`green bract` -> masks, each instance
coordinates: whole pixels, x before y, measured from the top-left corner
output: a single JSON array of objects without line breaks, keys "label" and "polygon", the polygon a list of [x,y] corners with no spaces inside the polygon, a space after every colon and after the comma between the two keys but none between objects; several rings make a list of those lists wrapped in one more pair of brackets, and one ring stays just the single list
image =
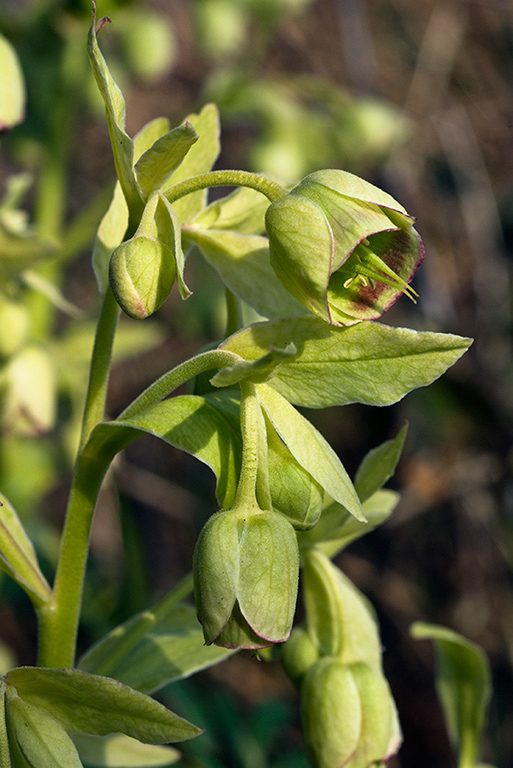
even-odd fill
[{"label": "green bract", "polygon": [[226,647],[261,648],[286,640],[290,633],[296,604],[299,562],[296,537],[292,526],[281,514],[262,510],[253,502],[228,510],[222,510],[211,517],[202,530],[195,549],[194,560],[195,593],[198,616],[202,624],[206,643],[214,643]]},{"label": "green bract", "polygon": [[352,174],[338,170],[325,170],[310,174],[288,194],[274,201],[266,213],[266,228],[269,236],[271,264],[280,280],[290,293],[321,318],[335,325],[349,325],[360,320],[378,318],[403,292],[413,298],[416,294],[408,285],[423,259],[424,252],[422,242],[412,225],[413,219],[391,196]]}]

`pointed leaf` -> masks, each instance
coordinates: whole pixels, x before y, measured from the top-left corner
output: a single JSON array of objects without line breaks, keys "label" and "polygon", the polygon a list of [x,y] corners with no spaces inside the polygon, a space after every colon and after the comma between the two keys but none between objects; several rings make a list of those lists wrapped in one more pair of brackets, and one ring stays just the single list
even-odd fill
[{"label": "pointed leaf", "polygon": [[97,426],[91,435],[89,446],[92,453],[107,450],[115,453],[124,448],[138,438],[141,432],[146,432],[162,439],[172,445],[193,455],[212,469],[217,478],[217,498],[222,506],[230,505],[234,497],[240,465],[240,432],[235,430],[217,406],[215,398],[187,395],[174,397],[158,403],[133,417],[122,421],[106,422]]},{"label": "pointed leaf", "polygon": [[50,598],[50,588],[38,565],[37,557],[32,544],[26,533],[24,528],[14,509],[7,499],[0,492],[0,567],[12,577],[29,595],[38,606]]},{"label": "pointed leaf", "polygon": [[355,481],[355,487],[361,500],[366,500],[382,487],[393,474],[399,460],[407,433],[407,425],[405,425],[394,439],[385,442],[368,453],[362,461],[357,471]]},{"label": "pointed leaf", "polygon": [[[122,241],[128,226],[128,209],[119,180],[114,187],[113,197],[108,209],[102,219],[96,235],[92,257],[93,267],[100,292],[104,293],[108,285],[108,270],[110,258],[113,251]],[[161,137],[169,130],[169,121],[165,118],[156,118],[145,125],[134,138],[134,160],[137,160],[145,152]]]},{"label": "pointed leaf", "polygon": [[72,738],[82,761],[93,768],[154,768],[171,765],[180,758],[180,754],[175,748],[159,745],[145,744],[122,734],[115,734],[103,737],[79,734],[74,734]]},{"label": "pointed leaf", "polygon": [[121,186],[118,181],[115,186],[112,200],[108,209],[103,217],[97,232],[94,244],[92,258],[93,268],[100,292],[105,293],[109,283],[108,273],[110,257],[113,251],[122,241],[128,225],[128,210]]},{"label": "pointed leaf", "polygon": [[145,693],[153,693],[172,681],[184,678],[215,664],[232,654],[232,650],[204,644],[203,632],[192,606],[178,604],[162,614],[159,609],[143,611],[115,629],[91,648],[80,660],[79,667],[85,671],[114,677],[129,686]]},{"label": "pointed leaf", "polygon": [[481,648],[452,630],[441,626],[421,622],[417,622],[411,626],[411,634],[418,639],[429,639],[434,642],[436,654],[436,686],[443,709],[450,737],[460,756],[459,765],[471,766],[476,764],[479,755],[486,710],[491,694],[490,672],[488,660]]},{"label": "pointed leaf", "polygon": [[19,696],[14,688],[8,685],[6,694],[7,704],[7,719],[10,743],[12,747],[15,740],[14,754],[19,750],[28,765],[38,768],[83,768],[75,747],[62,724],[44,709],[39,706],[31,704]]},{"label": "pointed leaf", "polygon": [[268,243],[267,239],[261,236],[241,234],[233,231],[193,229],[183,231],[188,239],[195,243],[206,260],[215,268],[224,284],[241,299],[263,316],[271,318],[277,318],[286,315],[291,317],[304,315],[308,312],[280,283],[270,265]]},{"label": "pointed leaf", "polygon": [[97,85],[104,101],[108,126],[116,171],[127,204],[131,214],[135,219],[142,211],[143,206],[134,171],[134,143],[125,130],[125,102],[121,91],[113,79],[106,62],[99,48],[96,36],[96,20],[93,12],[93,21],[89,32],[88,47],[89,57]]},{"label": "pointed leaf", "polygon": [[287,359],[296,355],[297,351],[294,344],[290,344],[284,349],[277,349],[273,348],[270,352],[254,362],[241,363],[233,366],[227,366],[219,370],[210,381],[213,386],[220,387],[230,387],[244,380],[250,381],[254,383],[262,383],[272,378],[282,361]]},{"label": "pointed leaf", "polygon": [[332,498],[342,504],[359,520],[365,520],[361,505],[353,485],[338,457],[320,433],[282,396],[267,384],[258,384],[257,388],[261,403],[275,429],[296,459],[326,491]]},{"label": "pointed leaf", "polygon": [[[173,175],[170,182],[174,185],[199,174],[209,171],[217,158],[220,150],[219,134],[220,130],[218,110],[214,104],[206,104],[199,114],[188,115],[187,120],[193,127],[199,137]],[[172,203],[181,223],[186,223],[199,213],[205,205],[206,197],[206,190],[200,190]]]},{"label": "pointed leaf", "polygon": [[185,283],[183,278],[185,259],[182,247],[180,222],[174,209],[163,195],[159,195],[159,201],[156,213],[156,219],[157,227],[160,239],[168,244],[174,254],[176,269],[176,278],[181,297],[185,300],[191,295],[191,292]]},{"label": "pointed leaf", "polygon": [[363,502],[362,506],[367,522],[362,522],[349,513],[347,509],[338,503],[331,503],[323,511],[319,520],[311,530],[298,532],[298,540],[300,547],[307,547],[313,544],[331,559],[351,543],[361,537],[369,533],[388,519],[399,500],[399,494],[393,491],[381,489]]},{"label": "pointed leaf", "polygon": [[155,190],[162,188],[171,175],[181,163],[192,146],[199,138],[191,124],[187,120],[185,123],[171,130],[163,136],[156,140],[154,144],[140,157],[135,166],[138,182],[143,194],[147,196]]},{"label": "pointed leaf", "polygon": [[168,743],[192,738],[202,731],[149,697],[112,679],[90,674],[74,669],[52,669],[29,667],[19,667],[7,673],[6,682],[16,688],[19,696],[28,704],[43,708],[71,732],[98,735],[120,732],[144,742],[153,743]]},{"label": "pointed leaf", "polygon": [[357,402],[372,405],[386,405],[398,401],[413,389],[430,384],[447,370],[469,347],[473,340],[455,335],[424,332],[387,326],[372,322],[362,322],[349,327],[335,327],[315,318],[298,318],[257,323],[228,338],[220,348],[235,352],[248,361],[258,359],[272,346],[282,348],[292,341],[300,353],[292,360],[284,362],[271,385],[292,403],[308,407],[322,407]]},{"label": "pointed leaf", "polygon": [[6,718],[6,690],[7,686],[3,680],[0,680],[0,765],[4,768],[11,768],[10,754]]}]

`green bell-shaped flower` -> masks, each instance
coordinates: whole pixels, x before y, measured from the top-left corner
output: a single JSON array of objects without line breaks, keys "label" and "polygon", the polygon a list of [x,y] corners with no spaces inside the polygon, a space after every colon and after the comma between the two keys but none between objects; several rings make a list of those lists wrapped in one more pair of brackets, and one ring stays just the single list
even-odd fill
[{"label": "green bell-shaped flower", "polygon": [[269,238],[271,263],[277,276],[290,293],[317,315],[334,325],[349,325],[365,319],[375,319],[390,307],[403,292],[413,300],[417,293],[408,285],[425,256],[422,241],[413,226],[413,219],[391,196],[369,183],[349,173],[338,170],[323,170],[308,175],[289,193],[273,202],[266,212],[266,227]]},{"label": "green bell-shaped flower", "polygon": [[290,636],[297,597],[299,562],[297,539],[292,525],[279,513],[260,509],[255,502],[242,504],[230,510],[221,510],[208,520],[199,536],[194,555],[194,576],[196,604],[206,643],[231,648],[260,648],[284,641]]}]

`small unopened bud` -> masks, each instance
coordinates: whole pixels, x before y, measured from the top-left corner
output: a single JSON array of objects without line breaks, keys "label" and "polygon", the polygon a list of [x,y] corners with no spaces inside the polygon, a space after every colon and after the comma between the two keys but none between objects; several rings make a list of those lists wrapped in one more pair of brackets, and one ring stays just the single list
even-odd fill
[{"label": "small unopened bud", "polygon": [[174,283],[176,275],[176,264],[174,256],[170,248],[157,239],[144,236],[134,236],[133,238],[122,243],[113,252],[110,260],[109,279],[112,290],[119,305],[133,319],[143,319],[154,313],[163,303],[169,294]]}]

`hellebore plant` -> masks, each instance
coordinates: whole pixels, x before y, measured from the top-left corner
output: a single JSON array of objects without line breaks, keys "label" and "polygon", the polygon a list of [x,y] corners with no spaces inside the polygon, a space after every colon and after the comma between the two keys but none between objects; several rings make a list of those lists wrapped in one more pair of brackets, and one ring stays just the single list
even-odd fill
[{"label": "hellebore plant", "polygon": [[[315,408],[352,403],[388,405],[441,376],[465,351],[472,341],[457,336],[400,329],[374,322],[400,295],[417,296],[410,283],[423,257],[423,247],[410,215],[388,194],[342,170],[319,170],[290,189],[265,176],[239,171],[211,170],[219,153],[218,111],[212,103],[173,130],[162,117],[150,122],[133,140],[125,131],[125,102],[98,47],[97,34],[105,22],[93,20],[87,49],[104,104],[118,182],[93,244],[93,266],[103,301],[90,368],[89,386],[56,573],[51,585],[42,574],[35,551],[13,507],[4,496],[0,513],[0,558],[3,569],[26,591],[36,610],[39,627],[39,666],[11,669],[0,683],[0,763],[7,768],[124,765],[123,756],[134,750],[140,765],[166,765],[178,758],[175,750],[161,745],[194,737],[200,730],[149,697],[167,683],[223,660],[238,648],[281,647],[281,661],[300,690],[306,747],[313,766],[332,768],[380,765],[399,748],[401,737],[395,706],[382,670],[378,627],[365,599],[331,560],[341,549],[387,519],[399,495],[383,488],[398,462],[406,430],[369,453],[352,482],[332,447],[295,406]],[[206,521],[195,548],[193,572],[151,609],[132,617],[76,660],[76,643],[91,523],[102,480],[114,456],[141,435],[149,433],[197,457],[215,472],[219,511]],[[144,319],[158,310],[176,283],[182,300],[192,296],[185,282],[185,259],[205,258],[226,288],[229,336],[165,373],[112,420],[104,414],[112,347],[120,308],[133,319]],[[30,235],[10,229],[0,220],[5,233],[1,265]],[[31,355],[24,336],[13,348],[4,350],[6,380],[21,355]],[[303,573],[305,623],[293,629],[300,565]],[[209,204],[205,192],[213,185],[237,189]],[[241,321],[241,305],[249,305],[261,319],[245,328]],[[5,119],[16,123],[19,110],[14,94]],[[170,396],[185,381],[193,384],[188,394]],[[32,265],[29,248],[18,271]],[[196,609],[184,601],[194,589]],[[32,261],[45,256],[42,242]],[[33,419],[48,417],[43,407]]]}]

